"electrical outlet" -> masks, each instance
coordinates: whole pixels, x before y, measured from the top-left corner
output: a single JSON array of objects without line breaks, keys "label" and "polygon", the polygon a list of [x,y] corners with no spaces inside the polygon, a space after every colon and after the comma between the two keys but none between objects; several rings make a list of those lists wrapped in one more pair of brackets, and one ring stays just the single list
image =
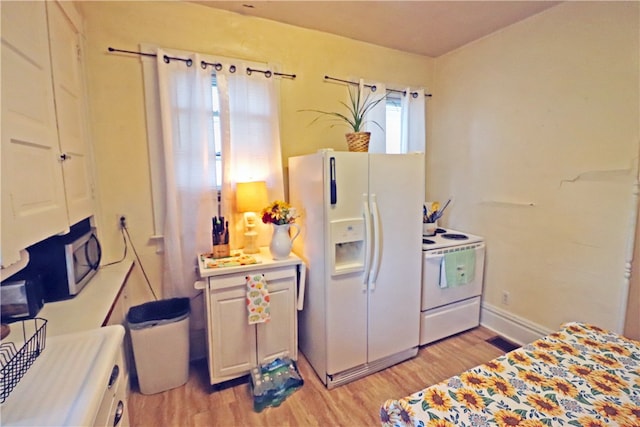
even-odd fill
[{"label": "electrical outlet", "polygon": [[126,215],[124,214],[117,214],[117,221],[118,229],[126,228],[127,224],[126,223]]},{"label": "electrical outlet", "polygon": [[509,292],[505,291],[503,291],[502,294],[502,305],[509,305],[509,300],[510,296]]}]

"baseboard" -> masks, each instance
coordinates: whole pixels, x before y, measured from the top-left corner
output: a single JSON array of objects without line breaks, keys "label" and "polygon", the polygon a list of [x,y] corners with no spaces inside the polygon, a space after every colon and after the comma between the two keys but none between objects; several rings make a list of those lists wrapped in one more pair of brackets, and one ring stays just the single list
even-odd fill
[{"label": "baseboard", "polygon": [[498,334],[512,342],[522,345],[529,343],[553,332],[555,332],[516,315],[487,303],[482,303],[481,308],[481,325],[496,332]]}]

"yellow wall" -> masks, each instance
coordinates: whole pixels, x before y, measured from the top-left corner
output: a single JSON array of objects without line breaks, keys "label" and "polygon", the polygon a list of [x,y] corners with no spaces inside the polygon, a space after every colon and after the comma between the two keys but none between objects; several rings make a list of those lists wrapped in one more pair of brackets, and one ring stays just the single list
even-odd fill
[{"label": "yellow wall", "polygon": [[[639,140],[638,33],[639,2],[567,2],[436,60],[403,53],[322,33],[179,2],[81,2],[81,8],[86,19],[88,73],[92,129],[96,155],[101,228],[107,260],[120,256],[121,240],[115,215],[126,212],[131,234],[153,283],[160,282],[160,259],[149,239],[153,231],[141,64],[135,56],[108,54],[107,46],[136,51],[139,43],[152,43],[166,47],[273,62],[298,78],[281,82],[281,125],[283,164],[289,156],[308,153],[322,147],[346,149],[341,129],[329,129],[321,125],[308,126],[310,117],[296,110],[307,108],[334,109],[345,87],[322,82],[325,74],[341,78],[358,77],[425,87],[435,95],[428,102],[427,197],[436,201],[454,197],[442,224],[485,236],[488,244],[484,305],[551,329],[568,320],[583,320],[620,330],[624,298],[624,266],[627,252]],[[509,293],[509,305],[501,304],[503,290]]]},{"label": "yellow wall", "polygon": [[640,217],[637,218],[636,227],[635,241],[632,266],[631,271],[631,279],[629,289],[629,293],[624,331],[624,335],[635,340],[640,341]]},{"label": "yellow wall", "polygon": [[297,111],[303,109],[335,109],[346,94],[345,86],[324,82],[324,75],[340,78],[360,77],[405,86],[430,87],[433,59],[379,47],[319,32],[217,10],[186,2],[81,2],[80,6],[85,18],[87,45],[87,66],[93,140],[95,151],[100,208],[99,222],[107,261],[121,256],[122,240],[117,228],[117,214],[127,214],[130,232],[153,284],[159,284],[161,257],[155,254],[155,246],[148,239],[153,234],[152,211],[141,64],[137,56],[107,53],[108,46],[137,52],[140,43],[152,43],[163,47],[278,63],[281,72],[297,74],[296,80],[281,80],[281,130],[283,166],[289,156],[311,153],[322,147],[346,150],[345,128],[329,128],[323,124],[308,125],[315,116]]},{"label": "yellow wall", "polygon": [[[453,195],[454,203],[444,220],[447,225],[487,236],[487,259],[484,304],[552,330],[564,321],[583,320],[620,331],[624,321],[625,267],[633,224],[633,192],[636,175],[639,137],[639,51],[639,2],[567,2],[438,59],[427,156],[427,195],[434,200]],[[503,291],[509,293],[509,305],[502,304]]]}]

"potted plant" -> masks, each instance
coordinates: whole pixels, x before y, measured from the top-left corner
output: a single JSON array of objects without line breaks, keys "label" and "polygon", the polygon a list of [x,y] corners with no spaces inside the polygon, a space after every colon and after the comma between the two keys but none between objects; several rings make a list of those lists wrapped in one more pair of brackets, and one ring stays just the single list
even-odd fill
[{"label": "potted plant", "polygon": [[[386,95],[374,98],[370,92],[364,97],[360,88],[353,90],[348,86],[349,98],[349,103],[339,102],[347,109],[346,113],[317,110],[300,110],[321,113],[310,123],[314,123],[322,117],[326,117],[341,124],[349,127],[352,131],[345,135],[348,143],[349,151],[367,151],[371,133],[363,131],[364,126],[367,122],[366,117],[371,110],[386,98]],[[371,121],[381,129],[383,128],[376,122]]]}]

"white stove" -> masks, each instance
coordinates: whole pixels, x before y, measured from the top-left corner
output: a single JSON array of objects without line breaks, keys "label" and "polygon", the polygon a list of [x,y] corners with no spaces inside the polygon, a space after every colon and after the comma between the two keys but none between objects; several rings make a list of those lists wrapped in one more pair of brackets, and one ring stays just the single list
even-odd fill
[{"label": "white stove", "polygon": [[480,308],[483,285],[485,245],[483,237],[450,229],[438,228],[434,236],[423,236],[422,252],[423,256],[420,337],[421,346],[478,326],[480,319]]},{"label": "white stove", "polygon": [[422,250],[426,251],[470,244],[475,243],[483,242],[485,238],[471,234],[450,229],[441,228],[437,228],[435,236],[423,236]]}]

